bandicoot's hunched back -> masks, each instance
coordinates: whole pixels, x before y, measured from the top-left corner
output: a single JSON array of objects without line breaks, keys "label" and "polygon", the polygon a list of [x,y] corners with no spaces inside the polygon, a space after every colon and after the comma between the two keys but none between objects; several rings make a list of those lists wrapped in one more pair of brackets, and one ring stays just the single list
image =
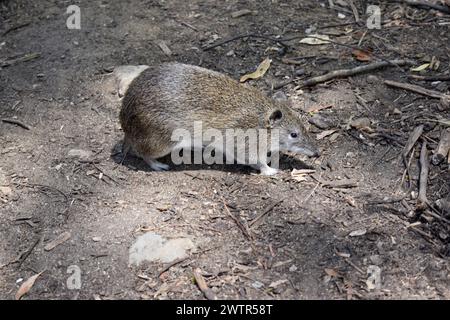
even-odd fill
[{"label": "bandicoot's hunched back", "polygon": [[[171,139],[173,130],[182,128],[188,130],[193,134],[194,122],[201,121],[203,130],[212,129],[252,129],[265,128],[269,130],[279,129],[279,149],[271,152],[286,151],[305,154],[309,156],[317,156],[319,152],[312,139],[309,138],[298,116],[287,105],[269,98],[255,88],[241,84],[225,75],[200,67],[178,63],[167,63],[147,68],[133,80],[125,95],[120,114],[120,120],[124,133],[124,153],[131,152],[141,157],[155,170],[168,170],[168,166],[156,160],[168,154],[181,145]],[[275,174],[277,170],[269,167],[265,161],[259,161],[254,167],[260,170],[262,174]]]}]

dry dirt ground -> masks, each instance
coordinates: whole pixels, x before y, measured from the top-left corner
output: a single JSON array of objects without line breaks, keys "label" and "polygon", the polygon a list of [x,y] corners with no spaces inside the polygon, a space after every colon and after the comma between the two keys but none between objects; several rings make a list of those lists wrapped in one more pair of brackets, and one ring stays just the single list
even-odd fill
[{"label": "dry dirt ground", "polygon": [[[239,1],[178,1],[168,0],[98,1],[0,1],[0,118],[17,119],[30,126],[30,130],[0,121],[0,298],[12,300],[22,282],[43,270],[25,299],[205,299],[193,279],[193,270],[199,268],[212,292],[220,299],[450,299],[450,269],[449,214],[437,208],[416,210],[419,169],[418,160],[422,143],[426,141],[431,155],[450,116],[449,108],[437,100],[383,85],[383,78],[412,83],[442,92],[449,92],[449,82],[418,81],[409,75],[448,75],[450,64],[450,16],[436,11],[383,1],[372,1],[381,7],[382,29],[366,29],[365,1],[353,1],[362,22],[357,25],[352,9],[341,0],[331,9],[328,1]],[[327,120],[326,130],[309,125],[314,137],[328,129],[336,132],[318,141],[324,153],[316,160],[289,155],[282,158],[282,174],[266,178],[242,166],[179,166],[168,172],[152,172],[138,159],[128,158],[120,164],[121,129],[118,120],[120,101],[111,83],[111,70],[116,66],[178,61],[202,66],[228,74],[236,79],[254,69],[266,56],[274,61],[264,78],[250,82],[271,95],[273,86],[294,77],[304,78],[368,63],[357,61],[351,51],[357,46],[370,51],[369,62],[398,58],[412,59],[417,67],[433,59],[440,61],[439,69],[413,73],[409,67],[390,67],[301,89],[300,81],[280,87],[298,111],[328,107],[316,112],[301,112],[306,122],[315,113]],[[197,248],[187,258],[161,273],[167,266],[160,263],[129,267],[128,250],[139,235],[151,231],[168,238],[190,238]],[[431,205],[450,194],[448,163],[430,167],[427,194]],[[400,156],[413,128],[424,124],[424,130],[410,157],[410,175],[402,179],[405,167]],[[302,182],[291,177],[292,169],[315,167],[315,177],[335,184],[349,178],[357,186],[329,188],[308,174]],[[335,43],[310,47],[299,42],[307,31],[329,35]],[[71,3],[81,7],[81,30],[68,30],[66,9]],[[207,50],[202,50],[215,43],[244,33],[289,39],[281,44],[266,38],[247,37]],[[81,269],[81,290],[67,288],[68,268],[74,264]],[[88,163],[67,156],[71,148],[93,152]],[[364,117],[375,133],[350,127],[350,122]],[[43,248],[66,231],[71,238],[48,251]],[[173,53],[169,57],[157,44],[163,40]],[[232,13],[246,8],[252,12],[233,19]],[[250,223],[264,211],[266,215],[256,223]]]}]

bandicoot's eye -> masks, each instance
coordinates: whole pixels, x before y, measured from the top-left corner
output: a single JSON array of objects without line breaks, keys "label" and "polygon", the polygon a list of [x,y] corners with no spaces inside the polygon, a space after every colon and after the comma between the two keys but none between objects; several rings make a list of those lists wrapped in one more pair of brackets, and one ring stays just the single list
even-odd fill
[{"label": "bandicoot's eye", "polygon": [[289,135],[293,138],[297,138],[298,134],[295,132],[293,132]]}]

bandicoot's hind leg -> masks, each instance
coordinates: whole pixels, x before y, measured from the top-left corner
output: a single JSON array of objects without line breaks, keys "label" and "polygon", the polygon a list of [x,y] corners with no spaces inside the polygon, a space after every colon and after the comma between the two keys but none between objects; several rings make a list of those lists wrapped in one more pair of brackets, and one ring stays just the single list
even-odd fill
[{"label": "bandicoot's hind leg", "polygon": [[173,147],[174,146],[167,147],[163,147],[160,145],[154,145],[150,148],[149,149],[149,144],[144,145],[146,146],[145,150],[142,150],[142,159],[155,171],[165,171],[170,169],[169,165],[160,162],[155,159],[157,159],[161,158],[167,155],[172,151]]},{"label": "bandicoot's hind leg", "polygon": [[143,157],[144,161],[155,171],[166,171],[170,169],[169,165],[162,163],[150,157],[146,156],[147,157]]},{"label": "bandicoot's hind leg", "polygon": [[131,149],[131,145],[127,137],[125,136],[123,140],[121,152],[122,154],[122,158],[120,164],[122,165],[127,155],[130,153]]}]

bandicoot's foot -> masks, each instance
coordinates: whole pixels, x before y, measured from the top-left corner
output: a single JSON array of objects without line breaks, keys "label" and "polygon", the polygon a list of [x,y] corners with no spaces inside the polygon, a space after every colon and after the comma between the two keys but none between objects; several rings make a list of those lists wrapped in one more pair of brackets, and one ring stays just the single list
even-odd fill
[{"label": "bandicoot's foot", "polygon": [[268,166],[266,167],[264,167],[260,168],[261,174],[262,175],[270,176],[275,175],[280,172],[278,171],[280,170],[273,168],[272,168]]},{"label": "bandicoot's foot", "polygon": [[153,159],[145,159],[146,163],[155,171],[166,171],[170,169],[169,165],[165,164]]}]

